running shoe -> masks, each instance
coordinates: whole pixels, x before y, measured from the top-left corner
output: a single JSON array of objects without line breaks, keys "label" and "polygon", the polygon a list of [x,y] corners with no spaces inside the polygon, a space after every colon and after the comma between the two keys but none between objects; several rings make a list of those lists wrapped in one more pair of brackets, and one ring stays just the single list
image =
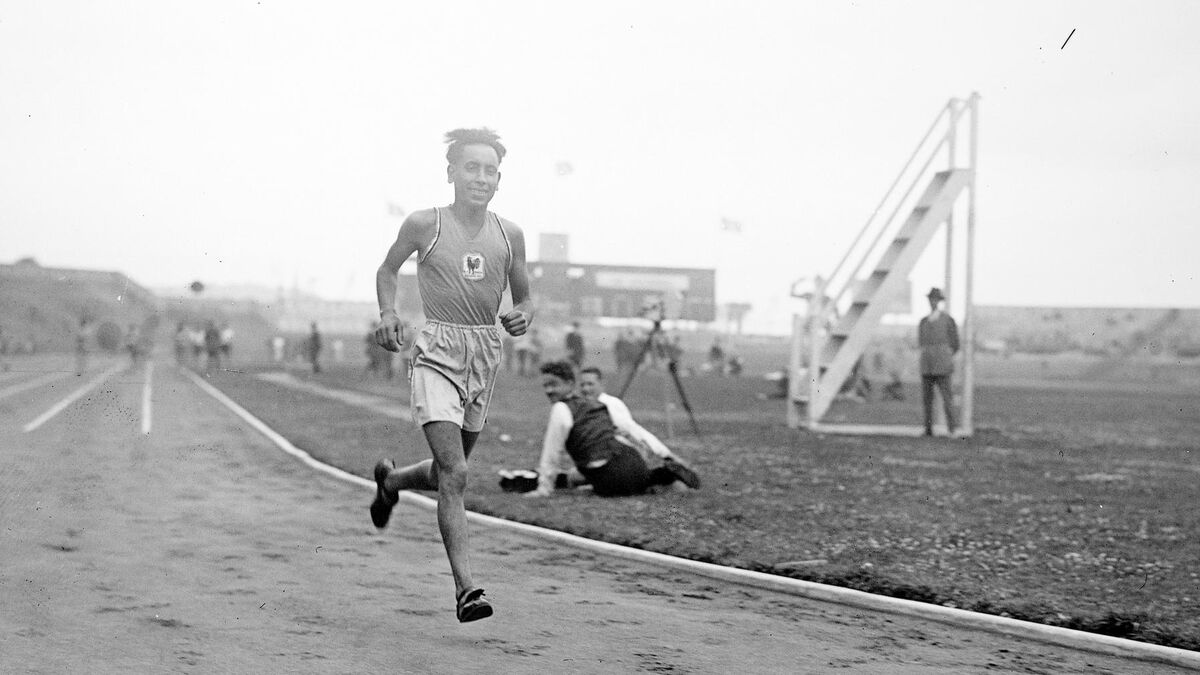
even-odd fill
[{"label": "running shoe", "polygon": [[474,621],[490,617],[493,613],[493,608],[484,596],[484,590],[480,588],[475,588],[463,592],[457,599],[457,607],[456,611],[458,620],[462,623]]},{"label": "running shoe", "polygon": [[664,461],[664,467],[680,481],[692,489],[699,489],[701,485],[700,478],[696,472],[676,457],[667,457]]},{"label": "running shoe", "polygon": [[385,480],[395,465],[391,459],[383,459],[376,464],[374,470],[374,477],[377,484],[377,494],[370,507],[370,512],[373,523],[377,528],[382,529],[386,526],[393,508],[398,500],[398,496],[389,496],[384,487]]}]

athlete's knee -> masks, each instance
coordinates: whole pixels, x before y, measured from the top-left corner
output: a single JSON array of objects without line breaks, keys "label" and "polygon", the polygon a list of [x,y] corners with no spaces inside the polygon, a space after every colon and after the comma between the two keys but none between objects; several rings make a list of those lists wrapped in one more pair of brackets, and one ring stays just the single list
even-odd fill
[{"label": "athlete's knee", "polygon": [[436,465],[437,486],[439,491],[448,492],[462,492],[466,489],[468,478],[468,467],[465,459],[461,461],[439,462]]}]

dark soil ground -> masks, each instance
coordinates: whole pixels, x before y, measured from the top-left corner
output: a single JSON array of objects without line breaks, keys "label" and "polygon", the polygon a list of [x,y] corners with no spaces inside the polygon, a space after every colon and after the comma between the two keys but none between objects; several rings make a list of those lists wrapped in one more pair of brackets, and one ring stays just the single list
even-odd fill
[{"label": "dark soil ground", "polygon": [[[979,386],[976,398],[976,435],[968,440],[818,435],[785,427],[784,401],[768,398],[773,385],[757,378],[694,377],[683,380],[703,433],[694,435],[680,409],[665,417],[664,400],[676,401],[668,381],[654,372],[638,377],[626,398],[637,418],[698,469],[706,484],[700,491],[675,490],[641,497],[602,500],[585,491],[562,493],[547,502],[500,491],[496,471],[536,466],[548,405],[534,379],[504,373],[489,422],[473,457],[468,509],[658,552],[875,592],[1190,649],[1200,649],[1200,509],[1200,392],[1193,388],[1103,383],[1065,387],[1049,382]],[[263,381],[249,368],[216,375],[210,381],[317,458],[366,477],[377,458],[390,455],[400,464],[427,458],[428,450],[410,423]],[[827,419],[914,424],[920,413],[917,391],[911,387],[906,402],[837,403]],[[294,369],[295,376],[328,386],[372,392],[407,404],[404,382],[363,381],[357,368],[346,366],[315,376]]]}]

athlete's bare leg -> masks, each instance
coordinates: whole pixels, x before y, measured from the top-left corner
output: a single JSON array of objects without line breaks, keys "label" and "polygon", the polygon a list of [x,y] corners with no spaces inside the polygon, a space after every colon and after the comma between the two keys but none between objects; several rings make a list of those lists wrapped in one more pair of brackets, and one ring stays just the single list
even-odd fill
[{"label": "athlete's bare leg", "polygon": [[456,586],[456,597],[466,590],[473,588],[469,560],[469,538],[463,498],[467,482],[467,460],[480,432],[463,431],[455,423],[440,421],[426,423],[423,428],[434,458],[391,471],[383,483],[388,494],[400,490],[436,490],[438,494],[438,522]]}]

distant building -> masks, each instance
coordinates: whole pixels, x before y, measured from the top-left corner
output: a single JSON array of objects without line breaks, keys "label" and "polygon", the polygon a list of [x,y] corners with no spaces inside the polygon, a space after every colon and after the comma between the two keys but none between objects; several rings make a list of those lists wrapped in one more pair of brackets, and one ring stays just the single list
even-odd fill
[{"label": "distant building", "polygon": [[528,264],[531,283],[531,294],[538,312],[551,316],[577,318],[629,318],[643,316],[648,309],[661,303],[666,318],[710,323],[716,319],[715,294],[715,271],[711,269],[627,266],[538,261]]}]

